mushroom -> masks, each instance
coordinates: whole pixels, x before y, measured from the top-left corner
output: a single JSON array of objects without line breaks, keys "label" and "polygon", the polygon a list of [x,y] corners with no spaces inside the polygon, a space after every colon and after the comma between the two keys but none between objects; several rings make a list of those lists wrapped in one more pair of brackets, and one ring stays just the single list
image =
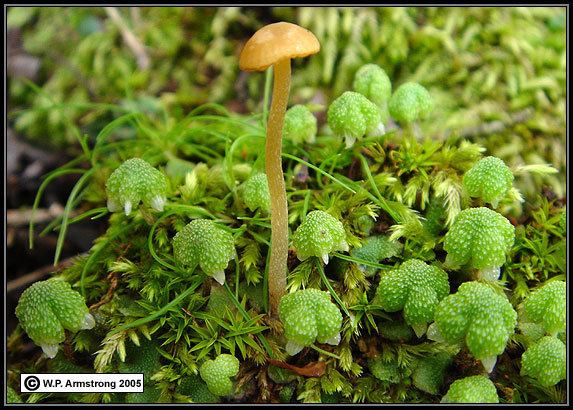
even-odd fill
[{"label": "mushroom", "polygon": [[291,71],[290,62],[291,58],[304,57],[317,53],[320,49],[320,45],[316,37],[309,31],[297,25],[285,22],[280,22],[267,25],[257,31],[247,42],[241,53],[239,64],[241,70],[248,71],[263,71],[272,66],[274,71],[273,94],[267,127],[267,135],[265,151],[266,159],[265,169],[268,180],[269,189],[271,200],[271,243],[269,269],[269,291],[270,313],[276,314],[281,296],[285,293],[288,249],[288,212],[285,183],[283,174],[281,157],[283,124],[289,95]]}]

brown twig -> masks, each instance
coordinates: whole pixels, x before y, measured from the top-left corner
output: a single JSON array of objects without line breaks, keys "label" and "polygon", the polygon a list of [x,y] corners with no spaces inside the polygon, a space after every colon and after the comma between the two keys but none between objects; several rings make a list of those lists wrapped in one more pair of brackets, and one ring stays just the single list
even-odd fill
[{"label": "brown twig", "polygon": [[147,54],[144,46],[140,41],[128,27],[116,7],[104,7],[107,14],[116,25],[117,25],[126,44],[135,55],[139,69],[144,70],[148,68],[150,64],[150,60]]},{"label": "brown twig", "polygon": [[100,301],[90,306],[89,311],[95,309],[111,301],[114,292],[118,285],[118,274],[115,272],[110,272],[107,277],[107,278],[111,283],[109,288],[105,295],[100,299]]},{"label": "brown twig", "polygon": [[326,366],[326,362],[320,361],[316,362],[312,362],[302,367],[295,366],[282,361],[277,360],[269,358],[268,361],[271,365],[292,371],[298,375],[305,377],[321,377],[325,372]]},{"label": "brown twig", "polygon": [[[32,219],[32,215],[34,214],[34,223],[39,224],[49,222],[63,214],[64,209],[59,203],[54,203],[47,209],[36,209],[35,215],[32,209],[9,209],[6,214],[8,227],[18,227],[28,225]],[[75,213],[72,213],[71,217],[75,217]]]},{"label": "brown twig", "polygon": [[73,256],[62,261],[55,266],[53,265],[48,265],[41,268],[37,270],[27,274],[19,277],[7,283],[6,292],[8,293],[25,286],[42,278],[48,274],[52,272],[56,272],[67,267],[71,266],[75,262],[77,258],[87,255],[87,253],[82,253],[82,254]]}]

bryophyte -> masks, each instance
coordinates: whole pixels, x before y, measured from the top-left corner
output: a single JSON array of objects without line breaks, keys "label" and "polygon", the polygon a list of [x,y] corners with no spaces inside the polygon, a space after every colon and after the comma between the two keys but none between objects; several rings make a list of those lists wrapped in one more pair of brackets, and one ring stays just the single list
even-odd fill
[{"label": "bryophyte", "polygon": [[283,132],[284,134],[284,138],[291,140],[294,144],[301,144],[305,142],[311,144],[315,142],[317,131],[317,119],[307,107],[303,105],[295,105],[287,110],[285,116]]},{"label": "bryophyte", "polygon": [[468,194],[472,197],[476,197],[480,198],[485,202],[491,204],[493,208],[496,208],[500,200],[502,200],[511,188],[514,178],[513,173],[501,159],[493,156],[488,156],[480,160],[470,169],[463,175],[463,184]]},{"label": "bryophyte", "polygon": [[241,194],[243,201],[247,207],[252,211],[259,209],[268,214],[270,211],[271,200],[269,190],[267,176],[263,173],[259,173],[252,176],[241,185]]},{"label": "bryophyte", "polygon": [[386,361],[380,356],[368,360],[368,368],[374,377],[381,381],[390,383],[394,384],[399,382],[401,377],[401,371],[399,365],[394,361]]},{"label": "bryophyte", "polygon": [[89,312],[84,297],[78,292],[72,289],[69,283],[58,278],[53,278],[47,280],[34,283],[22,293],[16,308],[16,315],[22,327],[35,344],[41,347],[47,357],[54,358],[58,351],[58,347],[65,339],[65,329],[75,333],[80,330],[91,329],[95,326],[95,319]]},{"label": "bryophyte", "polygon": [[446,395],[442,398],[441,403],[499,403],[499,397],[495,386],[491,380],[487,377],[482,375],[475,375],[454,381],[451,385]]},{"label": "bryophyte", "polygon": [[434,395],[437,394],[440,388],[443,383],[446,369],[453,362],[453,357],[448,353],[442,352],[435,355],[425,357],[420,359],[417,363],[412,376],[414,386],[421,390]]},{"label": "bryophyte", "polygon": [[279,306],[279,317],[284,325],[284,334],[287,340],[286,350],[290,355],[294,355],[301,351],[304,347],[312,344],[316,341],[337,346],[340,341],[340,333],[342,322],[342,316],[337,306],[331,301],[329,293],[315,289],[304,289],[283,296]]},{"label": "bryophyte", "polygon": [[515,241],[515,228],[504,216],[488,208],[482,207],[479,208],[469,208],[462,211],[457,215],[450,229],[446,234],[444,240],[444,248],[447,252],[446,265],[453,266],[467,265],[478,270],[479,279],[496,280],[500,277],[500,268],[505,262],[507,253]]},{"label": "bryophyte", "polygon": [[200,375],[211,393],[217,396],[226,396],[232,393],[233,387],[233,381],[229,378],[236,376],[239,370],[240,362],[235,356],[228,354],[221,354],[213,360],[208,360],[201,365],[200,370]]},{"label": "bryophyte", "polygon": [[227,267],[230,260],[234,259],[236,254],[233,236],[214,222],[206,219],[195,219],[188,224],[174,236],[173,241],[174,256],[179,262],[192,268],[199,266],[206,275],[211,276],[222,285],[225,280],[225,276],[224,271]]},{"label": "bryophyte", "polygon": [[364,65],[357,70],[354,77],[353,86],[354,91],[358,92],[380,107],[384,106],[389,100],[391,96],[392,86],[389,78],[385,71],[379,66],[371,63]]},{"label": "bryophyte", "polygon": [[150,382],[152,377],[161,367],[160,359],[161,355],[154,342],[145,338],[139,338],[139,345],[129,344],[126,350],[126,356],[125,361],[118,363],[118,371],[121,373],[143,373],[144,377],[144,384],[147,386]]},{"label": "bryophyte", "polygon": [[295,248],[298,259],[302,261],[312,256],[320,257],[327,265],[329,261],[329,254],[338,251],[348,251],[349,249],[344,228],[341,222],[326,212],[320,210],[316,210],[309,213],[302,224],[298,227],[293,235],[293,244]]},{"label": "bryophyte", "polygon": [[433,108],[433,101],[427,89],[418,83],[412,82],[408,82],[401,85],[392,95],[389,102],[388,107],[390,115],[398,122],[402,124],[410,124],[421,119],[426,118]]},{"label": "bryophyte", "polygon": [[567,375],[567,359],[566,361],[567,351],[566,346],[562,341],[555,337],[551,336],[544,336],[528,348],[522,355],[522,361],[521,374],[530,376],[538,381],[540,385],[548,387],[556,384],[561,380],[565,379]]},{"label": "bryophyte", "polygon": [[329,126],[334,134],[344,138],[347,149],[353,146],[356,140],[362,139],[365,135],[370,136],[379,136],[385,134],[385,129],[381,119],[379,108],[372,102],[363,95],[357,92],[347,91],[331,103],[327,112],[327,121]]},{"label": "bryophyte", "polygon": [[205,404],[210,403],[218,403],[219,397],[211,393],[207,385],[198,374],[182,375],[179,385],[175,391],[180,394],[190,397],[193,403],[201,403]]},{"label": "bryophyte", "polygon": [[133,158],[124,162],[111,174],[106,183],[107,205],[110,212],[114,212],[123,210],[127,216],[132,210],[138,207],[140,202],[158,211],[163,211],[166,200],[168,188],[168,181],[165,175],[141,158]]},{"label": "bryophyte", "polygon": [[[402,248],[402,246],[399,242],[390,240],[388,236],[382,235],[378,235],[376,236],[372,236],[365,239],[361,247],[354,248],[351,252],[350,255],[355,258],[370,262],[377,263],[384,259],[391,258],[398,255]],[[376,268],[358,263],[358,268],[365,273],[370,274],[374,273]]]},{"label": "bryophyte", "polygon": [[433,321],[435,308],[441,300],[448,295],[450,290],[447,273],[435,266],[429,265],[419,259],[410,259],[403,263],[397,268],[382,274],[373,302],[380,305],[386,312],[404,311],[404,318],[407,324],[411,325],[418,337],[422,336],[427,328],[427,324]]},{"label": "bryophyte", "polygon": [[434,316],[435,322],[428,331],[428,338],[453,344],[464,342],[472,355],[481,362],[488,373],[492,371],[498,355],[502,354],[510,337],[513,333],[516,325],[517,314],[505,296],[499,294],[486,284],[478,282],[465,282],[459,287],[457,292],[446,297],[436,307]]},{"label": "bryophyte", "polygon": [[562,281],[552,281],[535,290],[528,296],[524,302],[524,313],[527,320],[542,325],[547,333],[554,336],[561,332],[564,332],[566,328],[567,294],[566,283]]}]

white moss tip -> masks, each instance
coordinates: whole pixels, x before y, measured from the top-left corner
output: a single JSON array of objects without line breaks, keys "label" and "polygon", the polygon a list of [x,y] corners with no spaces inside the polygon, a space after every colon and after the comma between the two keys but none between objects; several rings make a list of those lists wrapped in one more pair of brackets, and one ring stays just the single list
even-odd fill
[{"label": "white moss tip", "polygon": [[422,337],[426,332],[428,329],[428,325],[426,324],[413,324],[412,327],[415,333],[418,338]]},{"label": "white moss tip", "polygon": [[440,342],[441,343],[445,342],[445,340],[443,336],[439,330],[435,322],[428,326],[426,333],[427,338],[436,342]]},{"label": "white moss tip", "polygon": [[325,265],[327,265],[329,262],[329,255],[326,253],[322,255],[322,259]]},{"label": "white moss tip", "polygon": [[124,205],[124,211],[126,216],[130,216],[128,215],[130,214],[132,209],[132,205],[130,201],[126,201]]},{"label": "white moss tip", "polygon": [[121,206],[119,205],[114,201],[110,199],[108,199],[107,202],[107,207],[110,212],[116,212],[120,210],[121,210]]},{"label": "white moss tip", "polygon": [[325,343],[336,346],[337,345],[340,343],[341,337],[340,333],[337,333],[337,334],[326,340]]},{"label": "white moss tip", "polygon": [[345,144],[347,149],[351,148],[354,144],[356,140],[357,139],[353,136],[348,135],[346,136],[345,137]]},{"label": "white moss tip", "polygon": [[286,345],[285,348],[286,352],[290,355],[293,356],[300,352],[304,347],[304,346],[297,343],[289,340]]},{"label": "white moss tip", "polygon": [[499,279],[500,275],[500,267],[490,267],[486,268],[480,269],[479,274],[478,273],[480,279],[488,281],[496,281]]},{"label": "white moss tip", "polygon": [[380,137],[384,135],[385,135],[386,131],[384,124],[381,122],[370,132],[369,131],[369,136],[374,137]]},{"label": "white moss tip", "polygon": [[225,281],[225,275],[224,271],[220,270],[222,271],[217,271],[212,274],[212,277],[221,285],[223,285]]},{"label": "white moss tip", "polygon": [[166,198],[158,195],[151,200],[151,207],[157,211],[160,212],[162,212],[164,208],[164,206],[166,202]]},{"label": "white moss tip", "polygon": [[42,344],[44,345],[40,345],[44,353],[48,358],[52,359],[57,355],[59,346],[57,345],[59,344],[52,345],[54,344]]},{"label": "white moss tip", "polygon": [[80,329],[83,330],[88,330],[94,328],[96,323],[95,320],[95,318],[89,313],[87,313],[84,317]]},{"label": "white moss tip", "polygon": [[88,330],[94,328],[96,324],[95,319],[90,313],[86,313],[82,321],[82,324],[80,328],[82,330]]},{"label": "white moss tip", "polygon": [[493,370],[496,364],[497,360],[497,356],[491,356],[489,357],[483,358],[480,360],[484,368],[487,372],[487,373],[491,373]]}]

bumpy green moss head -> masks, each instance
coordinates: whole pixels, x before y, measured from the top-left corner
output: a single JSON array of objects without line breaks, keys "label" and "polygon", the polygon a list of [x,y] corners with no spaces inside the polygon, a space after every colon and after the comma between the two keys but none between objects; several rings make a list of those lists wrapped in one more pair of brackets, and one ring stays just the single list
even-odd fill
[{"label": "bumpy green moss head", "polygon": [[203,363],[200,369],[200,375],[207,385],[210,392],[217,396],[226,396],[232,393],[233,387],[233,382],[229,379],[235,376],[239,370],[239,360],[234,356],[227,354],[221,354],[214,360],[209,360]]},{"label": "bumpy green moss head", "polygon": [[371,101],[380,106],[386,103],[390,99],[392,87],[389,77],[382,68],[375,64],[366,64],[357,70],[354,78],[353,87],[355,91],[363,95]]},{"label": "bumpy green moss head", "polygon": [[141,201],[146,205],[158,211],[162,211],[165,203],[168,187],[168,183],[167,179],[163,173],[153,167],[143,159],[137,158],[133,158],[126,161],[113,172],[108,179],[106,185],[106,191],[108,199],[107,205],[110,212],[114,212],[123,210],[127,216],[131,213],[132,209],[137,207]]},{"label": "bumpy green moss head", "polygon": [[339,251],[348,251],[349,247],[346,241],[346,237],[344,228],[341,222],[324,211],[317,210],[309,213],[303,223],[298,227],[293,235],[293,244],[296,250],[297,256],[301,261],[306,259],[312,256],[321,257],[326,265],[329,261],[329,253]]},{"label": "bumpy green moss head", "polygon": [[528,321],[530,321],[541,324],[547,333],[555,335],[566,330],[566,283],[562,281],[551,281],[535,291],[528,296],[524,303],[524,312]]},{"label": "bumpy green moss head", "polygon": [[234,241],[232,235],[223,229],[217,226],[213,221],[204,219],[195,219],[184,227],[181,231],[177,233],[173,239],[174,257],[183,264],[195,268],[198,264],[206,275],[211,276],[221,284],[225,281],[224,269],[228,266],[229,261],[235,257]]},{"label": "bumpy green moss head", "polygon": [[[351,256],[370,262],[377,263],[382,260],[393,257],[399,254],[402,246],[399,242],[391,241],[388,236],[381,235],[377,236],[373,236],[366,238],[361,248],[354,248],[351,253]],[[358,264],[358,268],[362,271],[367,272],[373,271],[377,268],[370,267],[362,264]]]},{"label": "bumpy green moss head", "polygon": [[525,351],[522,356],[522,363],[521,374],[530,376],[535,379],[543,386],[552,386],[556,384],[561,380],[565,379],[567,374],[567,364],[566,357],[567,353],[566,345],[560,340],[555,337],[549,336],[545,336]]},{"label": "bumpy green moss head", "polygon": [[33,341],[39,346],[49,358],[55,357],[58,350],[58,345],[65,340],[65,329],[74,332],[85,329],[92,329],[96,322],[86,306],[84,297],[72,289],[69,283],[56,278],[47,280],[35,283],[23,292],[16,308],[16,315],[22,327]]},{"label": "bumpy green moss head", "polygon": [[419,337],[426,331],[427,323],[433,321],[435,308],[441,300],[449,294],[449,288],[448,275],[438,267],[429,265],[420,260],[410,259],[397,268],[381,276],[374,301],[380,305],[385,311],[395,312],[403,309],[405,322],[411,325]]},{"label": "bumpy green moss head", "polygon": [[416,388],[431,394],[437,394],[443,382],[446,369],[453,359],[450,354],[444,352],[431,356],[425,357],[419,360],[413,373],[412,379]]},{"label": "bumpy green moss head", "polygon": [[296,144],[302,144],[303,142],[314,143],[316,138],[317,128],[317,119],[307,107],[302,105],[295,105],[286,111],[284,122],[283,132],[284,138],[291,140]]},{"label": "bumpy green moss head", "polygon": [[380,116],[379,108],[362,94],[354,92],[347,91],[330,104],[327,114],[327,122],[332,131],[337,135],[345,138],[346,146],[349,149],[357,139],[360,139],[367,134],[372,136],[379,135],[383,135],[385,131]]},{"label": "bumpy green moss head", "polygon": [[246,206],[252,211],[259,209],[266,213],[270,213],[270,196],[267,177],[263,172],[258,174],[254,175],[242,184],[241,193],[242,198]]},{"label": "bumpy green moss head", "polygon": [[498,202],[503,199],[507,193],[511,188],[514,177],[511,171],[500,158],[489,156],[480,160],[469,170],[464,175],[463,180],[463,184],[468,193],[472,197],[482,198],[484,202],[489,203],[496,209]]},{"label": "bumpy green moss head", "polygon": [[473,268],[479,269],[481,279],[494,280],[499,279],[500,267],[505,263],[506,255],[513,244],[515,236],[515,228],[504,216],[488,208],[481,207],[465,209],[459,213],[450,229],[445,236],[444,243],[444,248],[448,253],[446,263],[452,265],[468,265]]},{"label": "bumpy green moss head", "polygon": [[426,118],[433,108],[433,103],[430,94],[424,87],[417,83],[412,82],[408,82],[403,84],[395,91],[390,100],[388,106],[390,114],[394,119],[400,123],[405,124],[412,123],[420,119]]},{"label": "bumpy green moss head", "polygon": [[505,349],[506,344],[516,325],[517,314],[505,296],[498,294],[487,285],[479,282],[466,282],[459,287],[457,293],[448,296],[439,303],[435,311],[435,323],[441,335],[448,343],[455,344],[464,340],[469,350],[474,357],[482,362],[488,373],[492,370],[495,364],[496,356],[501,354]]},{"label": "bumpy green moss head", "polygon": [[496,388],[492,381],[487,377],[480,375],[476,375],[457,380],[451,385],[446,395],[442,398],[441,403],[499,403],[499,399]]},{"label": "bumpy green moss head", "polygon": [[340,342],[340,330],[342,322],[342,316],[337,306],[331,302],[329,293],[315,289],[305,289],[283,296],[279,305],[279,316],[284,325],[284,333],[287,340],[286,351],[292,355],[298,353],[303,347],[311,345],[316,340],[321,343],[336,345]]}]

